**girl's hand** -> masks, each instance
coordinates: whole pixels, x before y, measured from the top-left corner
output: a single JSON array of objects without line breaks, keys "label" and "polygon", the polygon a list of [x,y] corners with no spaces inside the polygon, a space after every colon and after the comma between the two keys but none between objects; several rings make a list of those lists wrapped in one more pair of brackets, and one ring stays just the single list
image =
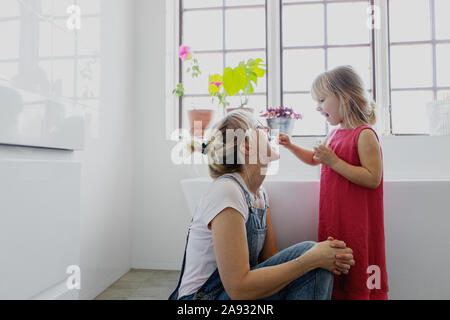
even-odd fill
[{"label": "girl's hand", "polygon": [[289,149],[292,147],[292,144],[288,135],[284,134],[279,134],[278,137],[278,141],[279,145],[281,145]]},{"label": "girl's hand", "polygon": [[332,149],[323,145],[321,145],[314,148],[314,153],[313,160],[314,160],[323,164],[329,167],[333,167],[333,165],[339,161],[339,159]]},{"label": "girl's hand", "polygon": [[337,275],[344,274],[348,274],[351,266],[355,264],[355,262],[353,259],[353,252],[351,248],[342,248],[344,243],[341,241],[334,240],[332,241],[328,240],[316,244],[312,249],[306,253],[314,255],[317,262],[317,266],[321,268],[325,269]]}]

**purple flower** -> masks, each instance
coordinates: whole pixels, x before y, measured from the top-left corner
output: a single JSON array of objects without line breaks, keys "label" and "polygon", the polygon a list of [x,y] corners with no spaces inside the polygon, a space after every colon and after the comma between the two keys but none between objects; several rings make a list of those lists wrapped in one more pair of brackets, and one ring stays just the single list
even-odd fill
[{"label": "purple flower", "polygon": [[302,118],[301,114],[299,114],[295,113],[293,109],[286,107],[280,106],[276,108],[266,107],[266,112],[261,115],[261,117],[272,118],[284,118],[300,120]]}]

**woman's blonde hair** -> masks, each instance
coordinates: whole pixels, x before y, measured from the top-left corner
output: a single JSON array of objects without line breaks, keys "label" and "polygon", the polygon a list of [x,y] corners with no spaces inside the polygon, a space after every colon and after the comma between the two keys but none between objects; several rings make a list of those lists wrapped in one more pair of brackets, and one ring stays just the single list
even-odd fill
[{"label": "woman's blonde hair", "polygon": [[[244,137],[247,141],[246,133],[250,130],[256,130],[256,121],[252,114],[247,111],[241,110],[237,110],[227,114],[222,120],[215,124],[209,137],[203,142],[199,139],[192,138],[188,143],[188,149],[191,153],[198,152],[202,153],[208,156],[209,172],[211,177],[215,179],[227,173],[242,172],[243,168],[243,163],[239,159],[239,147],[241,142],[240,137]],[[237,135],[233,134],[227,134],[227,131],[237,133]]]},{"label": "woman's blonde hair", "polygon": [[315,100],[318,100],[318,96],[322,95],[329,96],[334,96],[338,98],[340,102],[340,110],[342,113],[344,123],[353,128],[357,127],[363,123],[374,125],[376,122],[376,104],[369,96],[367,91],[361,78],[351,66],[341,66],[323,73],[316,78],[313,83],[311,92]]}]

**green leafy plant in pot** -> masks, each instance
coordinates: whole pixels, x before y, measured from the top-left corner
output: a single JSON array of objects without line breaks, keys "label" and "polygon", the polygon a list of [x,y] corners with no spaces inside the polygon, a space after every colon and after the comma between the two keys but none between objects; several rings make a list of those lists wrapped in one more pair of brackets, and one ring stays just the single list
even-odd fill
[{"label": "green leafy plant in pot", "polygon": [[[191,136],[195,135],[200,138],[203,138],[205,130],[210,123],[212,119],[214,114],[214,110],[206,108],[197,108],[194,104],[193,109],[187,111],[188,116],[190,125],[190,132]],[[179,47],[179,57],[182,62],[188,64],[186,71],[186,73],[190,73],[193,79],[198,78],[202,73],[200,69],[199,63],[197,58],[193,58],[192,52],[190,47],[183,45]],[[185,95],[185,91],[183,83],[179,83],[176,87],[172,92],[172,94],[177,95],[181,100]],[[196,125],[201,124],[197,130]]]},{"label": "green leafy plant in pot", "polygon": [[266,108],[266,112],[260,116],[266,118],[268,125],[272,130],[279,130],[279,133],[283,133],[291,136],[294,126],[296,120],[302,120],[302,115],[294,112],[292,108],[281,106],[277,107],[279,108]]},{"label": "green leafy plant in pot", "polygon": [[[209,90],[210,96],[218,99],[220,105],[221,105],[229,112],[238,109],[243,109],[253,113],[255,109],[248,107],[249,97],[254,93],[254,89],[258,82],[258,78],[264,78],[266,71],[266,66],[263,62],[263,60],[258,58],[259,59],[250,59],[246,62],[242,60],[237,67],[233,68],[228,67],[224,69],[223,75],[217,74],[210,77]],[[229,103],[226,98],[240,94],[240,106],[229,108]]]}]

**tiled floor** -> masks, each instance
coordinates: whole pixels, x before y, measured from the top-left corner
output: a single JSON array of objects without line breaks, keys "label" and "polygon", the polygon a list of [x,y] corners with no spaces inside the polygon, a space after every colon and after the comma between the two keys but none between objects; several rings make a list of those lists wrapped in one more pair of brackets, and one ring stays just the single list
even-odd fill
[{"label": "tiled floor", "polygon": [[167,300],[169,295],[175,288],[177,284],[180,271],[153,270],[137,269],[132,269],[94,299],[99,300]]}]

